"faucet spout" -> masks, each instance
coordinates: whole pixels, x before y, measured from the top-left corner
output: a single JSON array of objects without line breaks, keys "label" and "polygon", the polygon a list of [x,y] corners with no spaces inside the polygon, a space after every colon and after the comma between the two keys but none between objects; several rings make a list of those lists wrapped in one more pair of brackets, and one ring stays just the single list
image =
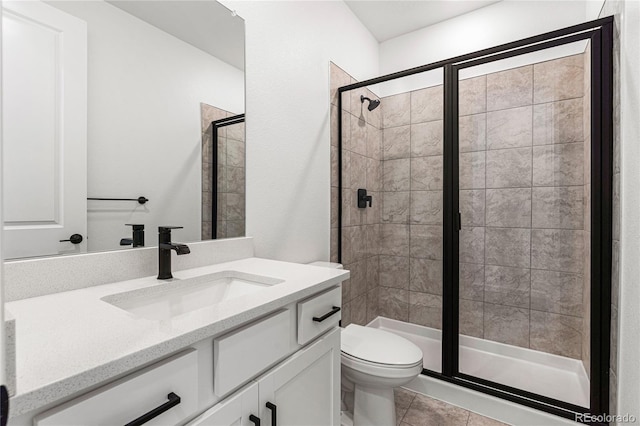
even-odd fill
[{"label": "faucet spout", "polygon": [[190,249],[186,244],[176,243],[161,243],[159,248],[162,249],[168,250],[172,250],[176,251],[177,255],[181,255],[188,254],[190,253]]},{"label": "faucet spout", "polygon": [[176,251],[177,255],[182,255],[191,253],[190,252],[190,248],[185,244],[174,244],[175,247],[173,249]]}]

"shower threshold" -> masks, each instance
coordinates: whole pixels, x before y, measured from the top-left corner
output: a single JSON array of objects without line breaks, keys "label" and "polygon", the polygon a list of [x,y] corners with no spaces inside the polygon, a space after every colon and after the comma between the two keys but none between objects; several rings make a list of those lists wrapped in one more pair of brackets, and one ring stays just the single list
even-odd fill
[{"label": "shower threshold", "polygon": [[[589,407],[589,380],[581,360],[574,359],[478,338],[460,335],[460,369],[462,373],[570,403],[584,407]],[[418,346],[424,353],[423,368],[441,373],[441,346],[442,338],[440,330],[382,317],[378,317],[366,326],[388,331],[406,338]]]}]

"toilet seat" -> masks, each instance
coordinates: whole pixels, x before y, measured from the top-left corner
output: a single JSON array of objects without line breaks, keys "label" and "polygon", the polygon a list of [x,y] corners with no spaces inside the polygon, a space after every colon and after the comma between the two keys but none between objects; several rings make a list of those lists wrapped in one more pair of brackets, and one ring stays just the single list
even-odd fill
[{"label": "toilet seat", "polygon": [[396,365],[380,364],[356,358],[342,352],[341,357],[341,362],[342,366],[367,375],[374,377],[390,379],[399,379],[407,377],[414,377],[422,371],[422,359],[419,360],[412,364],[400,365]]},{"label": "toilet seat", "polygon": [[383,330],[352,324],[342,330],[341,339],[341,354],[342,364],[360,372],[382,377],[402,377],[422,365],[423,359],[422,351],[413,343],[402,337]]}]

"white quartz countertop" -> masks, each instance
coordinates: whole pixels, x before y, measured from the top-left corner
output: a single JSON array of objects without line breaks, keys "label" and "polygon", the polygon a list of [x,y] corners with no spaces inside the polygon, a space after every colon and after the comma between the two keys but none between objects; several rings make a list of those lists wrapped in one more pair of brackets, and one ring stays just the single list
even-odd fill
[{"label": "white quartz countertop", "polygon": [[10,399],[10,416],[14,417],[81,393],[86,390],[109,381],[207,338],[214,336],[339,283],[349,277],[348,271],[255,258],[248,258],[173,273],[175,278],[184,279],[222,271],[231,270],[281,279],[283,282],[240,297],[165,320],[151,320],[139,317],[100,299],[105,296],[152,286],[172,286],[171,281],[159,281],[155,276],[91,287],[11,302],[5,305],[16,319],[16,395]]}]

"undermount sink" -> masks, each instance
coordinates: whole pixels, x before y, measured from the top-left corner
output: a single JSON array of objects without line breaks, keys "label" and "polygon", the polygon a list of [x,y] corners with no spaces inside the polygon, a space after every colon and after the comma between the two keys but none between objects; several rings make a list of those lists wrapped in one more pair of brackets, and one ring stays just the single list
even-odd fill
[{"label": "undermount sink", "polygon": [[249,294],[257,292],[266,288],[284,282],[280,279],[235,271],[223,271],[187,279],[175,279],[151,287],[105,296],[101,300],[140,317],[155,320],[164,320],[193,311],[211,306]]}]

